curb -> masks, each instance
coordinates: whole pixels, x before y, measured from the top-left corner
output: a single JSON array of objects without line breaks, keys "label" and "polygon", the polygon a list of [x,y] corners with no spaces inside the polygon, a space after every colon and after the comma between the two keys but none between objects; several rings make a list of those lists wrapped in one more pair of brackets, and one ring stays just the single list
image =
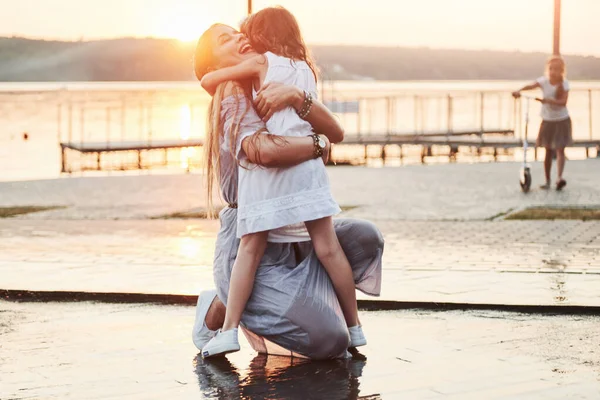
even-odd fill
[{"label": "curb", "polygon": [[[458,310],[469,311],[476,310],[499,311],[535,314],[564,315],[600,315],[600,306],[568,305],[527,305],[470,303],[397,301],[387,300],[358,300],[358,308],[363,311],[388,311],[411,310],[447,311]],[[39,291],[0,289],[0,299],[15,302],[92,302],[130,304],[186,305],[193,306],[197,301],[197,295],[160,294],[128,293],[89,292],[59,291]]]}]

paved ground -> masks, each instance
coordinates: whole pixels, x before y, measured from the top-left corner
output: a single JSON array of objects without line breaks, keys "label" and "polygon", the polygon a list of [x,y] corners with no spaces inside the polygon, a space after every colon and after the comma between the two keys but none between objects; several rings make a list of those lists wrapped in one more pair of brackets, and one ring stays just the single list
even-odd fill
[{"label": "paved ground", "polygon": [[[568,162],[565,176],[569,182],[564,192],[534,190],[527,195],[521,194],[518,183],[519,163],[493,163],[437,165],[412,165],[399,168],[334,167],[328,169],[335,199],[343,206],[359,206],[347,215],[375,220],[479,220],[491,218],[508,210],[533,205],[600,205],[600,159]],[[23,219],[138,219],[187,210],[206,205],[201,175],[142,175],[138,176],[117,176],[17,182],[0,182],[0,206],[27,205],[64,205],[66,209],[26,215]],[[542,182],[542,165],[536,162],[532,167],[535,188]]]},{"label": "paved ground", "polygon": [[[193,314],[192,307],[82,303],[0,303],[0,399],[97,398],[197,398],[220,399],[241,398],[410,399],[595,399],[600,398],[600,358],[598,316],[559,316],[490,312],[428,312],[422,311],[370,312],[360,315],[371,344],[364,350],[367,360],[308,364],[279,357],[256,357],[247,346],[223,363],[205,363],[198,359],[189,337]],[[343,216],[372,219],[380,227],[386,240],[382,299],[410,302],[447,302],[479,304],[600,306],[600,222],[560,221],[503,221],[500,214],[530,205],[600,205],[600,159],[568,163],[569,187],[563,192],[535,190],[526,196],[519,192],[516,179],[519,166],[513,163],[387,168],[331,168],[330,173],[335,196],[342,205],[357,206]],[[41,181],[0,183],[0,205],[66,205],[65,209],[0,220],[0,289],[195,294],[212,285],[211,267],[218,221],[198,220],[159,220],[147,218],[204,206],[201,179],[198,175],[156,176],[81,178]],[[534,177],[540,177],[540,164],[534,164]]]},{"label": "paved ground", "polygon": [[0,301],[0,399],[222,399],[250,398],[323,399],[596,399],[600,397],[600,320],[596,317],[539,316],[494,312],[368,312],[361,315],[370,344],[362,350],[367,359],[321,363],[309,363],[276,356],[256,356],[242,338],[242,351],[228,357],[229,361],[206,363],[199,359],[189,337],[193,314],[192,307],[80,303],[64,304],[5,303]]},{"label": "paved ground", "polygon": [[[378,223],[386,238],[382,299],[399,301],[539,305],[577,305],[600,306],[600,297],[597,290],[600,284],[600,222],[558,221],[501,221],[489,222],[477,221],[455,222],[393,221]],[[0,220],[0,289],[196,294],[203,288],[212,287],[212,262],[218,221],[197,220],[77,221],[11,220]]]}]

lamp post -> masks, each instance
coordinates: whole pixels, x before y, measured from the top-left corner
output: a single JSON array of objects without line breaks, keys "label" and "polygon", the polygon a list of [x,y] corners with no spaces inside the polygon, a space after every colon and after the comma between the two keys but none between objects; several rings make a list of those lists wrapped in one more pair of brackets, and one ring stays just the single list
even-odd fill
[{"label": "lamp post", "polygon": [[560,55],[560,36],[561,14],[561,0],[554,0],[554,24],[553,47],[553,55]]}]

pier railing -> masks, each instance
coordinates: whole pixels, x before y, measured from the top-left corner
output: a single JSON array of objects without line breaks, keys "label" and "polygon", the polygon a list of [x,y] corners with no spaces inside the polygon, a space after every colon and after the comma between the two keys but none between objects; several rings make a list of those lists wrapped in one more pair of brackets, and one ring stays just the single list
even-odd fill
[{"label": "pier railing", "polygon": [[[186,149],[202,145],[206,123],[206,112],[210,99],[197,85],[179,84],[153,85],[137,84],[133,89],[117,84],[112,88],[94,84],[89,88],[28,91],[0,91],[0,111],[12,131],[46,135],[53,130],[62,150],[63,171],[90,169],[140,169],[156,164],[163,165],[174,164],[188,168],[200,163],[200,153]],[[321,97],[340,119],[346,131],[344,144],[361,146],[416,145],[428,151],[433,146],[445,146],[453,153],[458,147],[495,148],[508,149],[521,146],[525,128],[525,103],[512,97],[508,91],[484,91],[462,90],[442,92],[434,90],[370,92],[354,90],[339,90],[334,93],[324,92]],[[596,147],[600,142],[600,89],[585,89],[578,88],[570,90],[569,105],[576,144],[588,150]],[[540,122],[538,102],[530,102],[529,143],[534,142]]]}]

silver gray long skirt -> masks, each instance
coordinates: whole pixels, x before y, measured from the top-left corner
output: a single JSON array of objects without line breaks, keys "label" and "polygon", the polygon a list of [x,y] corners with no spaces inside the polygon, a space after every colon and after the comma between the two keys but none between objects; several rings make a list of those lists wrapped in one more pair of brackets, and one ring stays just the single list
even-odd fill
[{"label": "silver gray long skirt", "polygon": [[[310,242],[298,243],[269,243],[256,275],[253,291],[242,317],[242,328],[252,347],[257,351],[263,353],[304,356],[313,359],[324,359],[344,357],[349,343],[348,330],[335,292],[329,277],[317,258]],[[344,219],[336,219],[334,225],[341,245],[352,267],[356,288],[369,295],[376,296],[380,295],[382,258],[384,243],[382,235],[375,225],[367,221]],[[214,265],[214,280],[220,300],[227,305],[230,276],[239,245],[236,235],[237,209],[226,208],[220,212],[221,227],[217,238]]]}]

